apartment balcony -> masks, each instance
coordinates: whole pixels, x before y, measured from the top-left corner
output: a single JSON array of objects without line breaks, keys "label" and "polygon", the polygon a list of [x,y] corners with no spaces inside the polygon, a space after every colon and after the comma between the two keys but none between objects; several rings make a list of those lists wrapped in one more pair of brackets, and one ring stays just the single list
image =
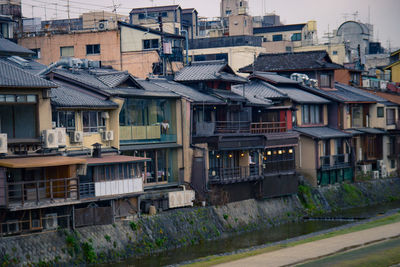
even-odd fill
[{"label": "apartment balcony", "polygon": [[79,179],[75,177],[73,178],[62,178],[30,181],[12,182],[6,182],[4,189],[5,194],[0,202],[5,206],[12,210],[30,208],[34,208],[63,205],[71,202],[75,202],[79,200],[79,194],[78,190],[79,186]]},{"label": "apartment balcony", "polygon": [[213,122],[196,122],[195,135],[200,136],[207,136],[224,134],[245,133],[257,134],[278,133],[287,131],[287,127],[286,122],[270,122],[252,123],[248,121],[217,121]]},{"label": "apartment balcony", "polygon": [[326,170],[339,169],[344,168],[351,167],[350,156],[350,154],[336,154],[338,155],[334,155],[324,156],[320,157],[320,165],[322,170]]},{"label": "apartment balcony", "polygon": [[264,176],[271,176],[275,175],[280,174],[294,173],[296,169],[295,164],[295,162],[294,157],[293,159],[274,161],[268,162],[268,161],[263,163],[263,172]]},{"label": "apartment balcony", "polygon": [[170,133],[171,131],[169,124],[156,124],[158,125],[140,126],[120,126],[120,143],[145,143],[172,142],[176,142],[177,138],[175,134]]},{"label": "apartment balcony", "polygon": [[257,180],[262,179],[262,177],[259,172],[259,166],[255,164],[254,165],[238,167],[228,168],[209,168],[209,182],[212,184],[226,184],[242,182]]},{"label": "apartment balcony", "polygon": [[132,194],[136,193],[143,192],[143,181],[141,177],[136,177],[134,178],[120,179],[108,181],[95,182],[85,183],[81,183],[79,186],[79,193],[81,198],[106,197],[121,195],[128,194]]}]

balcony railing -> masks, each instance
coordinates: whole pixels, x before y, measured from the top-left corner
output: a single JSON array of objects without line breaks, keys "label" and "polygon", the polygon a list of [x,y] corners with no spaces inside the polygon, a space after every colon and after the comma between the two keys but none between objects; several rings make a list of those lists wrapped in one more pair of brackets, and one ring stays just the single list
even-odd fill
[{"label": "balcony railing", "polygon": [[143,191],[143,181],[142,177],[134,177],[132,178],[120,179],[107,181],[91,182],[87,183],[83,183],[79,185],[79,193],[81,198],[86,198],[108,196],[137,193]]},{"label": "balcony railing", "polygon": [[225,183],[232,183],[250,180],[255,180],[260,178],[259,170],[259,166],[255,164],[255,165],[246,166],[229,168],[209,168],[209,179],[210,183],[218,184]]},{"label": "balcony railing", "polygon": [[150,141],[161,142],[176,142],[176,134],[170,134],[171,129],[169,124],[165,124],[165,126],[161,125],[135,126],[130,125],[128,126],[120,126],[120,142],[146,142]]},{"label": "balcony railing", "polygon": [[17,205],[15,206],[34,205],[44,205],[56,202],[58,200],[68,201],[73,200],[78,200],[79,198],[78,190],[79,186],[79,178],[56,178],[58,179],[37,180],[33,181],[11,182],[7,182],[6,187],[6,203],[10,206]]},{"label": "balcony railing", "polygon": [[336,155],[332,155],[324,156],[320,157],[320,165],[323,170],[334,169],[349,167],[351,165],[350,162],[350,154],[338,154]]},{"label": "balcony railing", "polygon": [[285,121],[279,122],[268,122],[252,123],[248,121],[216,121],[214,122],[197,122],[195,126],[196,127],[195,131],[196,135],[201,136],[209,136],[214,134],[233,133],[250,133],[255,134],[272,133],[287,132],[287,124]]},{"label": "balcony railing", "polygon": [[251,133],[256,133],[254,134],[263,133],[273,133],[286,132],[287,130],[287,125],[286,121],[282,121],[280,122],[265,122],[255,123],[251,123],[251,130],[250,128]]}]

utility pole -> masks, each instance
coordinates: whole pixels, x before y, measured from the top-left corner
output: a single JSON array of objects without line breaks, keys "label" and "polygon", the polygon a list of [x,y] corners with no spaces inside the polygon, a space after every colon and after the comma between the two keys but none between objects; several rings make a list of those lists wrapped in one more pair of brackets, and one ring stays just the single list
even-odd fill
[{"label": "utility pole", "polygon": [[166,74],[165,58],[164,51],[164,41],[163,30],[162,15],[160,12],[158,15],[158,19],[160,35],[161,45],[160,50],[160,54],[162,61],[162,74],[164,78]]}]

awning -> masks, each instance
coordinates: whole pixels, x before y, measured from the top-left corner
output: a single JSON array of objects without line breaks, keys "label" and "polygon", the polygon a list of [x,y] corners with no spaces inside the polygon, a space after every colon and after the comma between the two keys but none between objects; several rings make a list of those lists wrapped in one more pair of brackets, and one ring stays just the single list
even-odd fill
[{"label": "awning", "polygon": [[121,151],[125,151],[142,150],[158,149],[173,148],[182,148],[182,145],[181,145],[174,143],[159,143],[155,144],[146,144],[128,145],[121,145],[120,148]]},{"label": "awning", "polygon": [[106,155],[108,156],[103,156],[100,158],[96,158],[90,157],[84,158],[89,166],[100,165],[110,164],[127,163],[129,163],[150,161],[152,160],[149,158],[141,157],[137,157],[121,155]]},{"label": "awning", "polygon": [[335,129],[328,127],[297,127],[294,129],[304,135],[319,139],[341,138],[348,138],[352,137],[352,135],[348,133]]},{"label": "awning", "polygon": [[364,132],[354,129],[345,129],[344,131],[354,136],[366,134]]},{"label": "awning", "polygon": [[357,130],[368,134],[385,134],[388,133],[384,130],[376,128],[357,128]]},{"label": "awning", "polygon": [[0,159],[0,167],[13,168],[30,168],[47,167],[60,166],[80,164],[85,164],[87,163],[86,159],[74,157],[56,156],[49,156],[47,157],[43,156],[40,157],[30,157],[18,158]]}]

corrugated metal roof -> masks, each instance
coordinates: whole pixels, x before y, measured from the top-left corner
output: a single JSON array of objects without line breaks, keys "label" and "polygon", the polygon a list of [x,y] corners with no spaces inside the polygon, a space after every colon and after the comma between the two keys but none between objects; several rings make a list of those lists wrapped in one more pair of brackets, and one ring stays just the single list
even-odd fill
[{"label": "corrugated metal roof", "polygon": [[51,92],[52,94],[51,102],[53,106],[60,107],[88,108],[117,108],[118,106],[117,104],[100,96],[95,96],[93,93],[89,94],[81,90],[77,90],[70,86],[66,83],[59,81],[54,81],[60,86],[56,88],[53,88]]},{"label": "corrugated metal roof", "polygon": [[328,127],[308,127],[300,128],[302,127],[298,127],[294,128],[294,130],[299,132],[302,134],[316,138],[320,139],[339,138],[348,138],[352,137],[352,135],[339,130]]},{"label": "corrugated metal roof", "polygon": [[7,55],[31,55],[35,54],[33,51],[28,49],[13,42],[3,38],[0,38],[0,54]]},{"label": "corrugated metal roof", "polygon": [[57,86],[57,85],[51,82],[26,71],[9,63],[5,59],[0,59],[0,87],[10,87],[33,88],[53,88]]}]

